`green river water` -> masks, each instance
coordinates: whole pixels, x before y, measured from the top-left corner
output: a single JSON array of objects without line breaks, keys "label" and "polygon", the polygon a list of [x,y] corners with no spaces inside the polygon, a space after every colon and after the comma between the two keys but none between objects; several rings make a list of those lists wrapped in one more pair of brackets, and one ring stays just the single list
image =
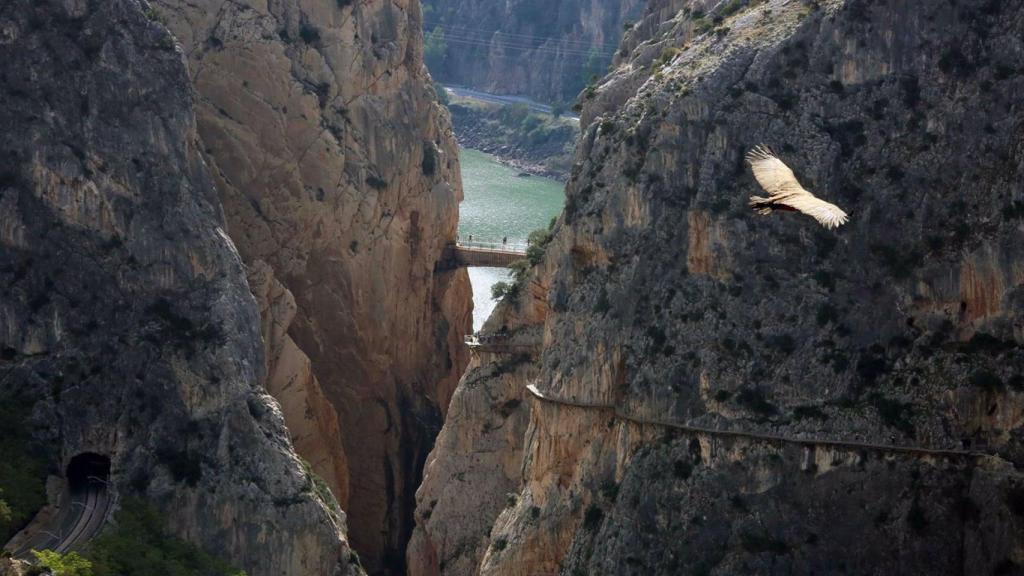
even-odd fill
[{"label": "green river water", "polygon": [[[460,206],[459,234],[464,240],[472,234],[473,240],[500,242],[506,237],[509,243],[525,242],[530,231],[540,228],[546,228],[553,217],[559,216],[564,204],[564,185],[556,180],[534,176],[521,178],[518,171],[497,162],[492,155],[470,149],[461,149],[460,155],[464,194],[464,199]],[[497,304],[491,299],[490,288],[496,282],[509,279],[509,271],[499,268],[470,268],[469,273],[473,289],[474,309],[474,331],[479,329]]]}]

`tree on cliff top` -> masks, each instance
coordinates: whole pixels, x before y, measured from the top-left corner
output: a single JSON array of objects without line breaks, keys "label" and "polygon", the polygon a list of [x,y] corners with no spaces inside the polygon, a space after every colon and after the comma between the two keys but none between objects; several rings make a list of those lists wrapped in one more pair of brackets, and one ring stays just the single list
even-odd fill
[{"label": "tree on cliff top", "polygon": [[433,31],[426,35],[424,39],[424,60],[429,70],[434,74],[439,74],[444,64],[446,58],[448,45],[442,27],[435,27]]}]

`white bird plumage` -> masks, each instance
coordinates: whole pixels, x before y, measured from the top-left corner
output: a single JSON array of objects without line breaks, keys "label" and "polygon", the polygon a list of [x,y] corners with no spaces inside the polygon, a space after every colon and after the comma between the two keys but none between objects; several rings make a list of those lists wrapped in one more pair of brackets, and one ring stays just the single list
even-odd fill
[{"label": "white bird plumage", "polygon": [[746,156],[747,161],[751,166],[755,178],[768,194],[768,198],[751,196],[750,204],[759,214],[766,215],[776,210],[784,210],[797,211],[815,218],[820,224],[829,229],[833,229],[846,223],[849,216],[837,206],[819,199],[802,187],[790,168],[777,157],[770,149],[762,144],[752,149]]}]

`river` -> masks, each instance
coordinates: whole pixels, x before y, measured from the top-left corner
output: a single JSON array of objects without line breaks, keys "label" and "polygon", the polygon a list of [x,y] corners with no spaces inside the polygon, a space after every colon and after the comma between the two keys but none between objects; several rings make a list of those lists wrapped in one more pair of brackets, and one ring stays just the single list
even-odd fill
[{"label": "river", "polygon": [[[471,149],[462,149],[460,155],[464,194],[464,199],[460,206],[459,234],[462,239],[472,235],[474,240],[501,242],[504,237],[511,243],[525,241],[532,230],[547,227],[552,219],[558,216],[564,206],[564,188],[561,182],[536,176],[520,177],[517,170],[501,164],[491,155]],[[498,281],[510,281],[510,273],[504,268],[469,268],[469,274],[473,289],[474,311],[473,328],[478,330],[497,304],[491,297],[491,286]]]}]

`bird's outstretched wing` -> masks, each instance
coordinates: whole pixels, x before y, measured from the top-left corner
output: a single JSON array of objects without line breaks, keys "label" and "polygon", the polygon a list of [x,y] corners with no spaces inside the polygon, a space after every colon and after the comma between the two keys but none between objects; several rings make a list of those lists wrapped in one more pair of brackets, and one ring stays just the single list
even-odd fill
[{"label": "bird's outstretched wing", "polygon": [[760,185],[772,196],[790,193],[810,194],[799,183],[791,169],[787,166],[769,149],[762,144],[754,148],[747,154],[746,158],[752,169],[754,175]]},{"label": "bird's outstretched wing", "polygon": [[759,184],[769,193],[769,198],[764,202],[788,207],[815,218],[819,223],[827,228],[832,229],[846,223],[849,215],[833,204],[819,199],[802,187],[790,168],[783,163],[770,149],[763,145],[759,145],[750,151],[746,157]]},{"label": "bird's outstretched wing", "polygon": [[817,220],[820,224],[829,229],[834,229],[846,223],[848,219],[848,215],[838,207],[805,192],[804,194],[797,194],[779,199],[777,203],[790,207]]}]

